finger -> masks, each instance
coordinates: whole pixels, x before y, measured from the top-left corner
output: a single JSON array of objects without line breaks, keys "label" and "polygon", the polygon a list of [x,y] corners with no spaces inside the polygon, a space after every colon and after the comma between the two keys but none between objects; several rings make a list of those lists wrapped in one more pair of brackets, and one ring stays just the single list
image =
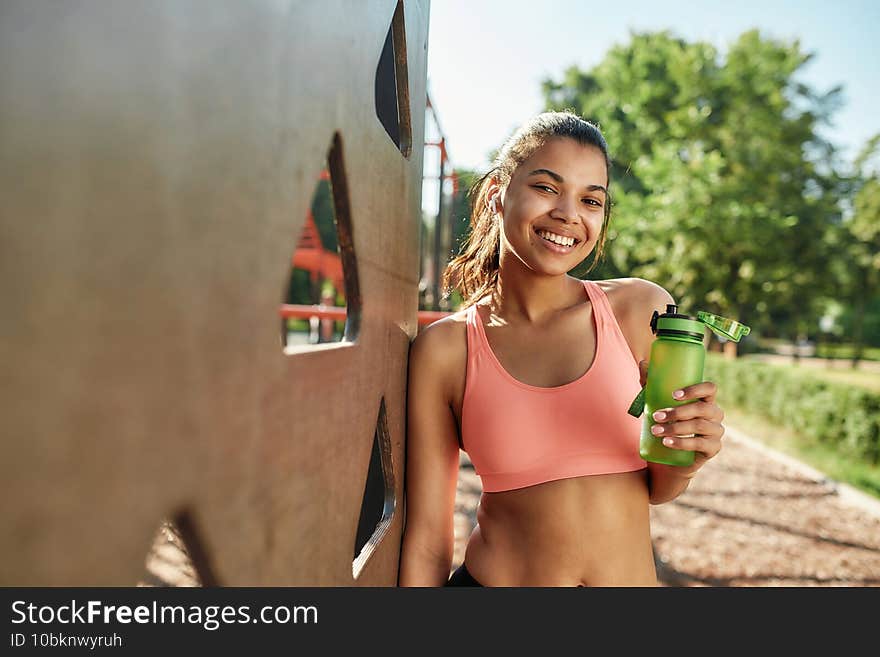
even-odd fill
[{"label": "finger", "polygon": [[642,360],[639,362],[640,380],[640,384],[643,388],[645,386],[647,378],[648,362],[647,360]]},{"label": "finger", "polygon": [[674,437],[670,436],[663,439],[663,445],[672,449],[679,449],[689,451],[694,451],[703,454],[708,458],[714,457],[721,449],[722,441],[716,437],[709,438],[700,436],[690,437]]},{"label": "finger", "polygon": [[717,391],[717,385],[709,381],[705,381],[674,391],[672,395],[674,399],[681,401],[693,399],[702,399],[710,402],[714,402]]},{"label": "finger", "polygon": [[657,422],[663,422],[667,423],[677,421],[682,421],[702,417],[719,423],[723,418],[723,412],[720,407],[713,403],[704,401],[698,401],[671,408],[659,409],[653,413],[652,418]]},{"label": "finger", "polygon": [[720,438],[723,433],[723,427],[719,423],[703,418],[697,418],[689,420],[664,424],[656,424],[651,427],[652,433],[657,436],[686,436],[694,434],[705,437],[716,437]]}]

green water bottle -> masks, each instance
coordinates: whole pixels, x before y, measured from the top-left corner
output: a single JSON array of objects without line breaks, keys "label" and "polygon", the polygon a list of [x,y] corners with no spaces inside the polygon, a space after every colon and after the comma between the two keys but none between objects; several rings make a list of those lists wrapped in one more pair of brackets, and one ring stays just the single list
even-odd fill
[{"label": "green water bottle", "polygon": [[639,451],[641,457],[647,461],[677,466],[688,466],[694,463],[695,452],[669,448],[662,444],[663,436],[658,437],[651,433],[651,427],[655,422],[652,416],[655,410],[683,405],[697,400],[678,401],[672,397],[672,392],[703,381],[705,356],[704,339],[706,325],[720,337],[737,342],[750,332],[750,328],[736,321],[701,311],[697,315],[696,320],[686,315],[678,314],[676,305],[668,304],[664,315],[654,311],[651,321],[652,332],[657,336],[652,345],[645,386],[628,411],[637,418],[644,412]]}]

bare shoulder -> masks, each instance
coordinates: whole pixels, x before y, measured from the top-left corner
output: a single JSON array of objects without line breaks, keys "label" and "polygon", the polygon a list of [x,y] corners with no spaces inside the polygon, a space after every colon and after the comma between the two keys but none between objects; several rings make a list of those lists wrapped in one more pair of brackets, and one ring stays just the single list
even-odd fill
[{"label": "bare shoulder", "polygon": [[639,311],[647,307],[665,309],[666,304],[675,303],[673,298],[667,290],[658,284],[645,279],[633,277],[629,278],[610,279],[595,282],[603,289],[616,312],[620,309],[621,313],[626,313],[634,310]]},{"label": "bare shoulder", "polygon": [[466,317],[466,309],[451,314],[434,322],[422,329],[412,343],[410,351],[410,366],[416,368],[421,372],[439,379],[443,389],[451,398],[458,377],[467,358]]},{"label": "bare shoulder", "polygon": [[650,321],[654,311],[664,312],[667,304],[674,304],[675,300],[667,290],[656,283],[640,278],[620,278],[600,281],[595,281],[605,292],[622,332],[626,338],[635,357],[639,360],[648,358],[653,337],[650,327]]}]

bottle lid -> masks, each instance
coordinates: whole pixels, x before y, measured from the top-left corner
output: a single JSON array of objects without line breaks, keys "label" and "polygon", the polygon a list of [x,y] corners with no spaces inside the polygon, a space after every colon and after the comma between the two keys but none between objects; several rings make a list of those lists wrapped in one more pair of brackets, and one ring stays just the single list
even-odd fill
[{"label": "bottle lid", "polygon": [[666,313],[660,314],[655,310],[650,323],[653,333],[668,336],[676,336],[683,339],[702,341],[705,334],[704,324],[687,315],[679,314],[677,306],[673,304],[667,304]]},{"label": "bottle lid", "polygon": [[743,337],[750,333],[750,327],[732,319],[726,318],[703,311],[698,311],[697,316],[698,320],[707,326],[720,337],[737,342]]}]

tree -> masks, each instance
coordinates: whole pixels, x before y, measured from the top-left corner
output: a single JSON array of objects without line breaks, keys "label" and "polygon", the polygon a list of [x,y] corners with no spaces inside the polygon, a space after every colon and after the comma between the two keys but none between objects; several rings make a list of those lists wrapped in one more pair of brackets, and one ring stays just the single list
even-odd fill
[{"label": "tree", "polygon": [[452,246],[456,255],[461,252],[461,248],[463,241],[469,233],[469,226],[471,211],[469,194],[473,186],[482,175],[478,172],[470,169],[460,168],[455,168],[454,172],[457,182],[452,198],[452,203],[450,216],[452,224]]},{"label": "tree", "polygon": [[871,301],[876,303],[880,288],[880,172],[875,168],[870,171],[868,165],[872,158],[880,155],[880,133],[868,141],[855,161],[857,188],[853,202],[853,214],[843,225],[844,237],[842,241],[849,265],[850,278],[844,292],[853,307],[852,334],[854,349],[852,367],[856,368],[863,355],[865,334],[864,330],[866,311]]},{"label": "tree", "polygon": [[812,302],[828,279],[826,227],[839,215],[833,161],[834,149],[817,136],[816,127],[838,107],[839,88],[820,96],[795,80],[795,74],[810,59],[797,45],[764,38],[756,30],[742,34],[723,57],[708,43],[689,43],[668,32],[632,34],[629,43],[613,48],[595,68],[586,72],[571,67],[559,81],[547,80],[542,84],[549,109],[571,109],[600,124],[613,154],[612,185],[615,215],[608,252],[613,266],[604,269],[655,280],[669,289],[686,313],[704,309],[740,319],[758,328],[770,323],[770,310],[784,310],[783,316],[795,325],[815,310]]}]

